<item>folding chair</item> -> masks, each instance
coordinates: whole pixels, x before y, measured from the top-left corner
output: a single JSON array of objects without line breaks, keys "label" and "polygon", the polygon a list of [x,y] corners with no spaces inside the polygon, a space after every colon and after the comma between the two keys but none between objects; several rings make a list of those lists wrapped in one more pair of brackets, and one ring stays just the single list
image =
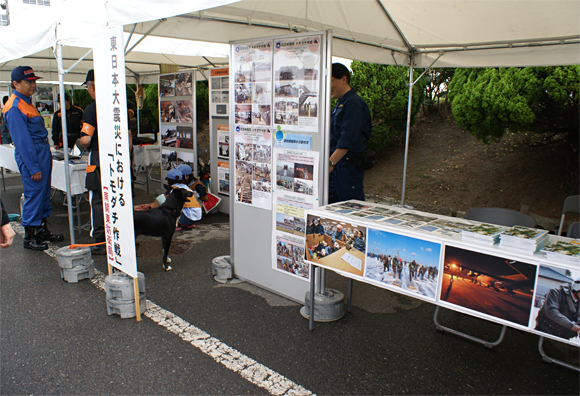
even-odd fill
[{"label": "folding chair", "polygon": [[569,238],[580,238],[580,222],[575,222],[569,225],[566,236]]},{"label": "folding chair", "polygon": [[[536,227],[536,223],[534,219],[520,212],[502,208],[486,208],[473,208],[468,210],[464,218],[472,220],[500,225],[509,227],[517,225],[534,228]],[[434,316],[434,321],[436,330],[447,332],[470,340],[481,344],[491,349],[502,342],[506,332],[507,327],[503,324],[499,337],[496,341],[487,341],[447,327],[442,326],[438,321],[439,306],[437,305]]]},{"label": "folding chair", "polygon": [[570,212],[576,213],[580,213],[580,195],[573,195],[575,196],[570,196],[565,199],[562,211],[561,219],[557,235],[561,236],[565,219],[566,214]]}]

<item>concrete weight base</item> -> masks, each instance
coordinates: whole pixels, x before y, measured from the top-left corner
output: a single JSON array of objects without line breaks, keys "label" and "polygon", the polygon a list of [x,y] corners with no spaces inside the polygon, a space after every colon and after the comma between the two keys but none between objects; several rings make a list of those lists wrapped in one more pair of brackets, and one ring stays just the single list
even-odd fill
[{"label": "concrete weight base", "polygon": [[[344,294],[338,290],[326,288],[324,294],[319,294],[315,293],[314,308],[314,322],[328,322],[335,321],[343,317],[345,313],[344,302]],[[300,313],[304,318],[309,319],[310,317],[310,292],[308,291],[305,295],[305,305],[301,308]]]}]

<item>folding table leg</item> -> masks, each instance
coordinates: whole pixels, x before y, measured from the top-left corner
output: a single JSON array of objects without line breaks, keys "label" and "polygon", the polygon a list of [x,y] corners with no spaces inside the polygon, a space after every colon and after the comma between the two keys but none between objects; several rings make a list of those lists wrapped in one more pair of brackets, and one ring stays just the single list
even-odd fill
[{"label": "folding table leg", "polygon": [[553,363],[567,368],[573,370],[580,372],[580,368],[559,360],[550,357],[544,352],[543,347],[544,340],[545,338],[541,336],[539,340],[538,347],[538,348],[543,360],[548,363]]},{"label": "folding table leg", "polygon": [[435,312],[434,316],[434,320],[435,326],[437,330],[447,332],[456,335],[460,337],[465,338],[483,345],[490,349],[500,344],[503,340],[507,327],[503,324],[499,338],[496,341],[492,342],[481,339],[467,334],[447,327],[445,327],[439,324],[438,319],[439,306],[437,306]]}]

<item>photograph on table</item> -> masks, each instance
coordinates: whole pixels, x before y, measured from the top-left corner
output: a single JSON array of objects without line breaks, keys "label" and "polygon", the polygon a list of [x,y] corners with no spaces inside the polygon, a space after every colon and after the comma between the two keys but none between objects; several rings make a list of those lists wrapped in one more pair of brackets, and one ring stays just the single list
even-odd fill
[{"label": "photograph on table", "polygon": [[176,105],[175,117],[177,122],[182,123],[187,123],[191,124],[193,121],[193,104],[192,100],[183,100],[181,101],[177,100]]},{"label": "photograph on table", "polygon": [[163,75],[159,77],[159,96],[162,97],[175,96],[175,75]]},{"label": "photograph on table", "polygon": [[159,109],[160,113],[160,121],[163,122],[176,122],[176,117],[175,102],[171,101],[162,101],[161,100]]},{"label": "photograph on table", "polygon": [[175,151],[167,150],[162,150],[162,156],[161,163],[162,169],[166,172],[172,169],[176,168],[180,165],[184,164],[189,165],[194,170],[194,154],[190,152]]},{"label": "photograph on table", "polygon": [[297,241],[290,240],[282,236],[276,236],[276,269],[283,271],[304,279],[309,279],[309,264],[304,262],[304,247],[299,245]]},{"label": "photograph on table", "polygon": [[579,328],[573,326],[580,326],[580,309],[578,305],[580,294],[580,268],[571,267],[567,268],[562,268],[544,264],[540,264],[535,292],[534,302],[529,328],[550,336],[556,337],[574,345],[580,345]]},{"label": "photograph on table", "polygon": [[440,300],[451,304],[527,327],[531,313],[537,268],[535,265],[447,245],[444,254],[443,273]]},{"label": "photograph on table", "polygon": [[191,97],[193,95],[192,74],[191,72],[187,72],[183,73],[178,73],[175,82],[175,96],[187,96]]},{"label": "photograph on table", "polygon": [[243,124],[247,125],[251,124],[251,105],[240,105],[236,104],[235,109],[235,123],[238,124]]},{"label": "photograph on table", "polygon": [[327,223],[330,232],[322,235],[315,233],[306,235],[305,246],[306,259],[316,264],[321,265],[358,276],[363,276],[365,269],[367,227],[357,225],[347,222],[331,219],[321,218],[320,216],[309,214],[306,220],[307,224],[313,223]]},{"label": "photograph on table", "polygon": [[365,273],[364,277],[390,289],[406,291],[428,298],[434,302],[436,298],[440,275],[441,244],[385,231],[368,228],[368,242]]}]

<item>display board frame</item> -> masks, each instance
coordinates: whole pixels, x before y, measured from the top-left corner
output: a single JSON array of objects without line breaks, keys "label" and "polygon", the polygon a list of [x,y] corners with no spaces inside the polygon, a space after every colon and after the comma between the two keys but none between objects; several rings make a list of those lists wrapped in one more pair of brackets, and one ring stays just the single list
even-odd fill
[{"label": "display board frame", "polygon": [[[275,203],[271,196],[269,203],[262,203],[260,208],[250,204],[237,202],[234,195],[237,191],[233,187],[236,163],[234,147],[230,147],[230,176],[232,184],[230,189],[231,259],[234,265],[234,274],[238,277],[251,282],[295,301],[303,302],[309,284],[299,277],[275,269],[275,212]],[[316,157],[316,189],[318,195],[313,198],[313,207],[317,207],[324,201],[326,193],[324,173],[328,171],[321,158],[327,158],[329,139],[329,116],[330,96],[331,36],[330,32],[314,32],[284,36],[274,36],[231,42],[230,61],[230,70],[240,70],[236,62],[236,46],[268,42],[273,48],[275,40],[302,40],[309,37],[318,36],[320,49],[317,53],[320,57],[316,60],[319,73],[317,84],[319,99],[316,127],[308,132],[288,131],[304,138],[308,143],[308,149],[301,147],[302,151],[309,152]],[[236,143],[236,126],[240,125],[233,115],[236,111],[236,94],[230,94],[230,146]],[[274,149],[284,139],[276,139],[279,129],[274,129],[269,138],[272,158]],[[235,93],[236,73],[230,72],[230,87]],[[274,76],[270,74],[271,91],[274,90]],[[251,127],[248,131],[240,127],[238,133],[251,132]],[[258,141],[251,144],[265,145],[265,141]],[[270,164],[270,176],[273,172],[273,159]],[[279,147],[286,150],[301,151],[288,147]],[[270,104],[272,107],[274,98],[272,91]],[[273,117],[270,125],[274,128]],[[272,62],[275,53],[271,52]],[[247,111],[241,108],[237,111]],[[247,105],[252,106],[253,101]],[[273,66],[270,73],[274,72]]]}]

